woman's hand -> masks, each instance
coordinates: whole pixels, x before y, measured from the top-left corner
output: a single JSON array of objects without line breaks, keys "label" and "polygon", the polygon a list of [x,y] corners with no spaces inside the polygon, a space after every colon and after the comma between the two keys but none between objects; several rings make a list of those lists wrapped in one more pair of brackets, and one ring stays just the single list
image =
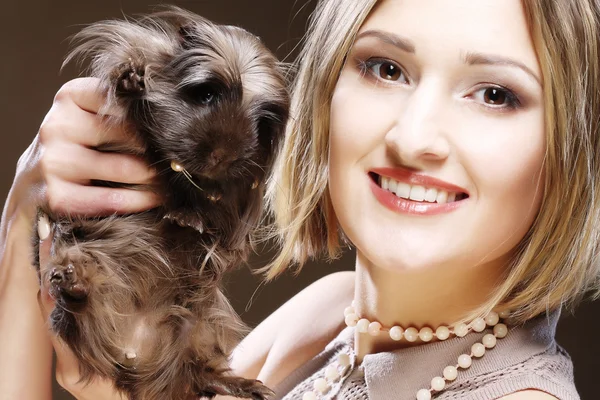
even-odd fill
[{"label": "woman's hand", "polygon": [[108,127],[98,113],[105,99],[97,92],[97,80],[90,78],[83,78],[71,81],[63,86],[57,94],[53,106],[43,122],[39,132],[39,166],[46,191],[46,199],[53,212],[81,215],[101,215],[142,211],[158,205],[158,199],[153,193],[121,188],[110,188],[89,185],[91,181],[98,180],[134,184],[149,184],[154,176],[152,171],[138,156],[103,152],[96,150],[107,145],[128,148],[140,148],[131,132],[127,132],[120,126]]},{"label": "woman's hand", "polygon": [[[92,181],[99,180],[137,184],[151,183],[155,174],[138,156],[97,151],[102,147],[139,148],[132,133],[119,126],[106,127],[104,116],[98,115],[104,100],[97,87],[98,80],[91,78],[80,78],[69,82],[60,89],[33,142],[19,159],[15,179],[5,203],[0,228],[0,337],[4,339],[0,343],[0,392],[8,398],[39,399],[50,399],[50,375],[51,355],[46,323],[40,316],[36,298],[39,288],[35,272],[31,266],[32,260],[30,244],[31,232],[38,205],[47,204],[53,213],[87,216],[137,212],[155,207],[160,203],[155,194],[148,191],[92,186]],[[65,351],[57,346],[59,365],[70,365]],[[64,379],[65,384],[69,385],[70,380]]]}]

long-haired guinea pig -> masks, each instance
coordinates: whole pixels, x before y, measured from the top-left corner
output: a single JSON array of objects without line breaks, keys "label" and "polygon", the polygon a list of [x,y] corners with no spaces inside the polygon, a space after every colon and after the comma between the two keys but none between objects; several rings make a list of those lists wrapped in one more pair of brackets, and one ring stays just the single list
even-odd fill
[{"label": "long-haired guinea pig", "polygon": [[[232,375],[228,362],[232,350],[246,329],[221,291],[221,278],[226,271],[245,262],[251,250],[250,239],[261,218],[264,188],[288,117],[289,98],[281,65],[255,36],[237,27],[218,25],[186,11],[172,7],[133,21],[106,21],[89,26],[76,35],[77,45],[67,59],[89,60],[91,75],[99,78],[109,108],[120,108],[122,116],[118,123],[126,124],[144,146],[141,156],[159,173],[154,187],[163,200],[162,206],[145,213],[85,219],[53,214],[46,205],[40,208],[55,224],[50,260],[41,269],[36,258],[40,281],[46,284],[57,305],[49,318],[51,327],[71,348],[79,359],[82,378],[86,381],[97,375],[111,379],[130,399],[194,399],[218,395],[262,399],[272,393],[261,382]],[[117,151],[108,143],[102,151]],[[100,185],[119,185],[115,183],[95,182]],[[33,238],[37,255],[38,236]]]}]

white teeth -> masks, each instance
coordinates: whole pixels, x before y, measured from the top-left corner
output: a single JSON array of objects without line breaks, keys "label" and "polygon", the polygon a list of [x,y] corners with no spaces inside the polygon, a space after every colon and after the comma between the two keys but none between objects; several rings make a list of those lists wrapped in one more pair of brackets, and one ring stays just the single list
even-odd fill
[{"label": "white teeth", "polygon": [[442,204],[453,202],[456,200],[457,194],[456,192],[449,192],[439,189],[431,188],[427,188],[423,186],[416,185],[412,186],[409,184],[403,182],[399,182],[391,178],[380,176],[379,179],[379,183],[382,188],[395,194],[396,196],[416,201],[426,201],[426,202]]},{"label": "white teeth", "polygon": [[409,199],[417,201],[423,201],[425,198],[425,187],[419,186],[412,186],[410,192],[410,194]]},{"label": "white teeth", "polygon": [[388,188],[389,191],[393,193],[396,193],[398,182],[392,179],[389,179]]},{"label": "white teeth", "polygon": [[[398,182],[397,185],[397,190],[394,192],[397,196],[405,198],[409,198],[411,190],[411,186],[408,184],[400,182]],[[392,181],[392,179],[389,180]]]},{"label": "white teeth", "polygon": [[389,178],[385,177],[381,177],[381,185],[383,189],[387,190],[389,187]]},{"label": "white teeth", "polygon": [[447,203],[448,199],[448,192],[444,191],[438,191],[436,202],[440,204],[444,204]]},{"label": "white teeth", "polygon": [[430,188],[426,190],[424,201],[425,200],[429,202],[435,202],[437,197],[438,191],[439,190],[432,188]]}]

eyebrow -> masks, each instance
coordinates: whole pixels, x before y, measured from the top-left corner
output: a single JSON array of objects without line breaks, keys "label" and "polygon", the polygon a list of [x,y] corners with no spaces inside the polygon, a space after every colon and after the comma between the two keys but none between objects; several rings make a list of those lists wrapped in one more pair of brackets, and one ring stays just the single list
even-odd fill
[{"label": "eyebrow", "polygon": [[[481,65],[504,66],[514,67],[522,70],[538,82],[542,86],[542,80],[535,72],[524,64],[520,62],[503,56],[479,53],[475,52],[468,52],[464,57],[464,62],[469,65]],[[380,30],[368,30],[360,33],[356,38],[356,41],[365,37],[374,37],[388,44],[392,45],[405,52],[412,53],[416,53],[415,45],[409,40],[393,33]]]},{"label": "eyebrow", "polygon": [[464,62],[470,65],[482,65],[505,66],[514,67],[520,69],[526,73],[534,79],[541,85],[543,84],[540,77],[528,67],[524,64],[518,61],[508,58],[496,55],[492,55],[479,53],[469,52],[464,57]]},{"label": "eyebrow", "polygon": [[364,37],[374,37],[379,39],[384,42],[392,45],[406,52],[415,53],[415,46],[411,41],[407,39],[392,33],[379,30],[368,30],[361,33],[357,36],[356,41]]}]

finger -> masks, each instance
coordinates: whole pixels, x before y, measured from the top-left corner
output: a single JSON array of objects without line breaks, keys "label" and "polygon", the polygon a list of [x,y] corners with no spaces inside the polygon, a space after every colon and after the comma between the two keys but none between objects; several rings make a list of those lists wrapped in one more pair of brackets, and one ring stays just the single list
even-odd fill
[{"label": "finger", "polygon": [[155,171],[147,165],[141,157],[127,154],[108,153],[90,149],[69,143],[55,145],[44,153],[42,160],[45,173],[49,176],[57,176],[67,181],[84,184],[88,184],[92,180],[98,180],[131,184],[150,184],[156,175]]},{"label": "finger", "polygon": [[92,148],[118,149],[122,152],[126,152],[132,154],[141,154],[144,149],[143,143],[135,133],[130,125],[123,123],[115,123],[115,121],[107,120],[104,116],[81,111],[73,108],[78,106],[74,105],[68,109],[73,109],[71,114],[79,112],[80,116],[76,119],[74,118],[65,118],[64,124],[65,136],[67,140]]},{"label": "finger", "polygon": [[38,213],[37,228],[39,240],[39,259],[41,283],[38,295],[38,300],[43,316],[44,320],[48,320],[49,315],[54,306],[54,301],[48,292],[48,284],[47,280],[50,254],[53,237],[53,224],[50,220],[47,215],[43,213]]},{"label": "finger", "polygon": [[64,132],[72,134],[67,138],[74,142],[80,143],[89,147],[98,147],[108,143],[127,144],[138,154],[142,149],[141,143],[128,124],[123,123],[124,111],[115,104],[108,104],[105,92],[100,86],[100,80],[96,78],[78,78],[65,83],[56,94],[52,109],[45,120],[43,125],[48,125],[48,118],[53,122],[58,121],[59,126]]},{"label": "finger", "polygon": [[40,212],[38,215],[37,226],[37,231],[40,242],[39,243],[39,261],[41,266],[47,264],[47,260],[50,253],[50,249],[53,237],[53,223],[45,213]]},{"label": "finger", "polygon": [[75,143],[91,148],[110,147],[117,147],[125,149],[129,149],[128,153],[140,153],[143,149],[141,141],[128,125],[108,120],[104,116],[88,112],[81,109],[74,102],[66,101],[53,105],[48,117],[44,121],[40,130],[40,134],[46,143],[58,139]]},{"label": "finger", "polygon": [[85,186],[56,179],[47,179],[46,202],[54,212],[67,215],[74,214],[84,216],[105,216],[117,213],[121,214],[142,212],[156,207],[161,204],[159,195],[156,193],[131,189]]},{"label": "finger", "polygon": [[93,114],[121,116],[120,112],[117,108],[109,109],[106,108],[106,96],[100,84],[101,81],[97,78],[87,77],[72,79],[66,83],[60,88],[55,97],[55,102],[67,101],[72,102],[81,109]]}]

